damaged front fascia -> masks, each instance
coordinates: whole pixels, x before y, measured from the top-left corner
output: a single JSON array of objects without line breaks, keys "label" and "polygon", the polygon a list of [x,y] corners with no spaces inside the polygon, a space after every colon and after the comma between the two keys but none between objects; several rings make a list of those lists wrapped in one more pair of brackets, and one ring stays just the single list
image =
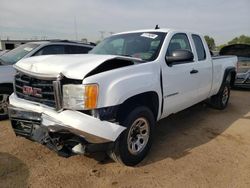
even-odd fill
[{"label": "damaged front fascia", "polygon": [[117,112],[119,108],[119,105],[115,105],[117,106],[113,106],[101,108],[92,110],[91,113],[92,116],[101,120],[102,121],[108,121],[112,123],[116,122],[117,120]]}]

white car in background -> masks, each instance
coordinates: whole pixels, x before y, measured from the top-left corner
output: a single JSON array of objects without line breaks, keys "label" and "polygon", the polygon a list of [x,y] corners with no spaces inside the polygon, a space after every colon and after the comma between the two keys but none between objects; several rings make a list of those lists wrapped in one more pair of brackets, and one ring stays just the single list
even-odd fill
[{"label": "white car in background", "polygon": [[32,42],[24,44],[0,56],[0,120],[8,118],[7,109],[8,103],[8,99],[9,95],[13,92],[13,82],[15,71],[13,65],[21,59],[30,57],[35,56],[45,55],[58,54],[82,54],[87,53],[95,46],[92,44],[87,44],[81,43],[62,40],[53,40],[49,41]]}]

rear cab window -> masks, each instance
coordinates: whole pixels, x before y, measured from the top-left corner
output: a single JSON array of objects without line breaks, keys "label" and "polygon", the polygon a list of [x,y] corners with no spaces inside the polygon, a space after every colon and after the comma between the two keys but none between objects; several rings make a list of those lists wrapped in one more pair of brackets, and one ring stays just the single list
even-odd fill
[{"label": "rear cab window", "polygon": [[192,38],[194,43],[198,58],[198,61],[201,61],[206,59],[206,52],[202,41],[199,35],[193,34],[192,33]]}]

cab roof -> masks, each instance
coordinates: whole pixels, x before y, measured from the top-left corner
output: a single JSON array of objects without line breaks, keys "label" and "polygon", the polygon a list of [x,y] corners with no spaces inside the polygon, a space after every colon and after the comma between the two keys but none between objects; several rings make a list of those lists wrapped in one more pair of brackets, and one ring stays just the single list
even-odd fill
[{"label": "cab roof", "polygon": [[191,33],[200,35],[199,33],[191,31],[179,29],[167,28],[162,28],[158,29],[146,29],[138,30],[130,31],[122,32],[114,34],[114,35],[125,34],[131,33],[146,32],[160,32],[164,33],[175,32],[187,33]]}]

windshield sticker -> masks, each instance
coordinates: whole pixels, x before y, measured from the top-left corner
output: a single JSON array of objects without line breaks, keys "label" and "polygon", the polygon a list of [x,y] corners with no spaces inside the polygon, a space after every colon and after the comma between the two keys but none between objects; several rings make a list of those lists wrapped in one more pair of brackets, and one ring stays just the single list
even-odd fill
[{"label": "windshield sticker", "polygon": [[146,37],[149,38],[154,39],[158,37],[158,35],[150,33],[145,33],[141,34],[142,37]]},{"label": "windshield sticker", "polygon": [[25,47],[24,50],[29,52],[33,50],[33,48],[27,47]]}]

